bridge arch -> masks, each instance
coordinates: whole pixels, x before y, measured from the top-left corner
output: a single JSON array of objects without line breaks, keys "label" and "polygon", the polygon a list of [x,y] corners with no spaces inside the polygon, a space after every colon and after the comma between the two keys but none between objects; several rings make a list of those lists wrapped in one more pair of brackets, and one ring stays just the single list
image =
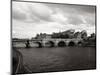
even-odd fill
[{"label": "bridge arch", "polygon": [[66,46],[66,42],[62,41],[61,41],[59,42],[58,43],[58,47],[65,47]]},{"label": "bridge arch", "polygon": [[79,41],[77,44],[77,46],[82,46],[83,42],[82,44],[82,41]]},{"label": "bridge arch", "polygon": [[40,42],[34,42],[37,43],[39,48],[42,47],[42,43]]},{"label": "bridge arch", "polygon": [[52,41],[47,41],[49,42],[45,43],[49,45],[49,47],[54,47],[55,45],[56,44]]},{"label": "bridge arch", "polygon": [[76,45],[74,41],[70,41],[68,44],[68,46],[75,46]]}]

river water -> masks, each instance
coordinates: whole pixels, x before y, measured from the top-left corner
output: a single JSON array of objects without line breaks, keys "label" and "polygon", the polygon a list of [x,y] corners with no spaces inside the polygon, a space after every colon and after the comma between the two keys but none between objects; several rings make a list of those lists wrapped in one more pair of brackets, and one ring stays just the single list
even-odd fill
[{"label": "river water", "polygon": [[29,49],[25,48],[19,48],[18,50],[22,53],[23,57],[23,62],[26,67],[27,65],[27,67],[31,72],[35,73],[39,72],[37,73],[42,72],[48,72],[63,71],[76,70],[80,70],[95,69],[96,67],[96,49],[93,47],[55,47],[53,48],[27,48]]}]

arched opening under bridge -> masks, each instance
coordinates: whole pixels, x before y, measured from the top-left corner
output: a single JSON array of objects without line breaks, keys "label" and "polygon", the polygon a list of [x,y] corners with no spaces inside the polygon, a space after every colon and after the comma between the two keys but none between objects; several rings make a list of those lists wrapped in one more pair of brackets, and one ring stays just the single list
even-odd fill
[{"label": "arched opening under bridge", "polygon": [[38,44],[38,46],[36,47],[41,48],[42,47],[42,43],[38,42],[34,42]]},{"label": "arched opening under bridge", "polygon": [[75,46],[75,42],[71,41],[68,43],[68,46]]},{"label": "arched opening under bridge", "polygon": [[65,47],[66,45],[67,44],[63,41],[61,41],[58,43],[58,47]]},{"label": "arched opening under bridge", "polygon": [[49,41],[46,43],[48,47],[54,47],[55,45],[56,44],[52,41]]},{"label": "arched opening under bridge", "polygon": [[77,44],[78,46],[82,46],[82,42],[80,40]]}]

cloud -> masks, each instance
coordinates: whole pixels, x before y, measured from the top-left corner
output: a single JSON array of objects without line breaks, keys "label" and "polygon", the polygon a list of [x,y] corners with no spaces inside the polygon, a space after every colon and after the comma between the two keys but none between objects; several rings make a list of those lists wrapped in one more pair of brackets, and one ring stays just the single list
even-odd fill
[{"label": "cloud", "polygon": [[95,14],[89,14],[86,16],[84,16],[84,18],[87,24],[89,24],[93,26],[95,25],[95,20],[96,22],[95,18]]},{"label": "cloud", "polygon": [[14,10],[12,14],[12,17],[17,20],[25,20],[26,19],[26,15],[23,13],[16,10]]},{"label": "cloud", "polygon": [[79,6],[79,10],[81,10],[81,12],[86,13],[90,13],[94,14],[96,11],[95,12],[96,8],[95,6],[91,6],[87,5],[89,6],[85,5],[87,6]]},{"label": "cloud", "polygon": [[68,24],[77,25],[84,24],[84,22],[81,16],[79,15],[71,15],[66,17],[68,17],[67,23],[68,21]]},{"label": "cloud", "polygon": [[19,2],[13,2],[13,10],[12,15],[13,13],[13,18],[17,20],[23,20],[27,22],[38,22],[36,23],[46,21],[50,22],[48,21],[53,21],[58,22],[62,24],[68,24],[66,23],[78,25],[85,23],[94,25],[95,23],[95,7],[91,6],[87,6],[71,5],[65,5],[51,4],[39,3],[35,3]]},{"label": "cloud", "polygon": [[51,9],[44,4],[36,3],[31,3],[33,4],[29,6],[29,7],[31,14],[34,14],[32,15],[36,16],[42,20],[48,20],[46,21],[50,20],[49,17],[51,16],[52,12],[52,10],[49,10]]},{"label": "cloud", "polygon": [[13,27],[12,25],[13,36],[18,37],[30,38],[35,36],[38,33],[49,33],[63,31],[70,29],[75,29],[76,31],[87,30],[88,34],[93,33],[91,32],[95,32],[95,7],[93,6],[85,6],[75,5],[55,4],[51,4],[41,3],[21,2],[17,2],[13,1],[12,10],[12,15]]},{"label": "cloud", "polygon": [[20,2],[13,2],[13,7],[12,12],[13,16],[12,17],[17,20],[26,20],[27,23],[27,21],[31,22],[34,21],[32,22],[38,21],[39,23],[40,19],[42,21],[49,21],[50,20],[49,16],[50,17],[52,13],[52,9],[51,11],[50,8],[43,4],[39,3],[34,3]]},{"label": "cloud", "polygon": [[64,15],[65,18],[67,18],[67,23],[73,24],[73,26],[75,22],[75,26],[77,23],[79,25],[85,23],[86,24],[95,25],[95,18],[96,10],[95,12],[96,8],[95,6],[83,5],[77,5],[63,4],[57,5],[59,4],[47,4],[47,6],[51,7],[51,10],[52,8],[55,12],[54,11],[55,15],[58,11],[59,12]]},{"label": "cloud", "polygon": [[67,19],[63,14],[58,12],[59,13],[53,14],[51,16],[52,21],[57,22],[61,24],[66,24]]}]

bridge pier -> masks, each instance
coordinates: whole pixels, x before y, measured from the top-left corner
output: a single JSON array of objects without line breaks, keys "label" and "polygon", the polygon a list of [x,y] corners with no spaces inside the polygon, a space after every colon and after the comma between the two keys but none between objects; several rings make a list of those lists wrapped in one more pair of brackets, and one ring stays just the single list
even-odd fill
[{"label": "bridge pier", "polygon": [[58,42],[60,41],[56,40],[55,41],[55,47],[58,47]]},{"label": "bridge pier", "polygon": [[68,47],[69,41],[64,42],[66,43],[66,47],[67,45]]},{"label": "bridge pier", "polygon": [[41,41],[42,47],[46,47],[46,41],[44,40]]},{"label": "bridge pier", "polygon": [[58,43],[55,43],[55,47],[58,47]]}]

